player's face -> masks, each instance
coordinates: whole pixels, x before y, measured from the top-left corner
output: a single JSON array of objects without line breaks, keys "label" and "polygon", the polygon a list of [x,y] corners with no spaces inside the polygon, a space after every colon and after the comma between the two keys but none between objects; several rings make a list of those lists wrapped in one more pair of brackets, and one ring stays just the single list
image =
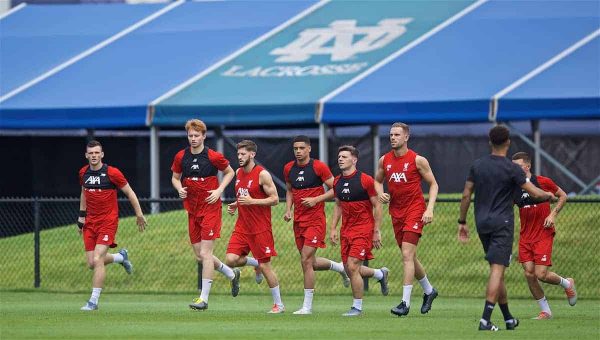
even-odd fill
[{"label": "player's face", "polygon": [[311,151],[311,146],[306,144],[305,142],[297,142],[293,144],[294,155],[298,161],[306,161],[309,157],[309,155]]},{"label": "player's face", "polygon": [[352,155],[349,151],[340,151],[338,155],[338,164],[341,170],[343,171],[351,169],[357,162],[357,158],[353,156]]},{"label": "player's face", "polygon": [[250,161],[254,159],[255,155],[255,152],[251,151],[248,150],[244,148],[240,148],[237,152],[238,162],[240,167],[244,167],[249,164]]},{"label": "player's face", "polygon": [[203,143],[206,137],[206,135],[202,132],[191,129],[189,129],[187,134],[188,140],[191,147],[194,148],[200,147]]},{"label": "player's face", "polygon": [[529,172],[531,165],[523,161],[523,159],[516,159],[518,160],[513,160],[513,164],[514,163],[518,165],[522,168],[525,173]]},{"label": "player's face", "polygon": [[103,154],[102,149],[100,146],[94,146],[96,147],[86,148],[86,152],[85,156],[88,160],[90,164],[90,165],[95,166],[99,164],[104,156],[104,152]]},{"label": "player's face", "polygon": [[398,149],[403,147],[408,140],[409,139],[409,135],[405,132],[403,128],[399,127],[393,127],[390,131],[390,141],[392,149]]}]

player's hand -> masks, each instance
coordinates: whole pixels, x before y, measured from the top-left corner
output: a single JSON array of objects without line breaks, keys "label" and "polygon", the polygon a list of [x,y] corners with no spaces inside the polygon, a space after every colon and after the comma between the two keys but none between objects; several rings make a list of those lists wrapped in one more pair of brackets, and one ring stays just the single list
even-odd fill
[{"label": "player's hand", "polygon": [[187,187],[182,187],[182,188],[178,190],[178,194],[181,199],[182,197],[182,199],[187,197]]},{"label": "player's hand", "polygon": [[549,192],[546,193],[550,195],[549,201],[554,203],[555,202],[559,201],[558,200],[558,199],[553,193]]},{"label": "player's hand", "polygon": [[78,232],[81,236],[85,223],[85,217],[78,217],[77,223],[78,227]]},{"label": "player's hand", "polygon": [[462,243],[467,243],[469,239],[469,232],[467,224],[458,224],[458,241]]},{"label": "player's hand", "polygon": [[332,244],[333,245],[337,245],[339,241],[337,230],[332,228],[330,232],[330,240]]},{"label": "player's hand", "polygon": [[389,193],[383,193],[379,195],[378,194],[378,198],[380,202],[384,204],[388,204],[390,201],[390,197]]},{"label": "player's hand", "polygon": [[422,221],[424,225],[431,223],[433,220],[433,211],[428,209],[424,212],[424,213],[422,217]]},{"label": "player's hand", "polygon": [[382,248],[381,233],[379,229],[375,229],[374,231],[373,238],[373,246],[377,249],[378,249]]},{"label": "player's hand", "polygon": [[214,189],[216,190],[210,190],[207,192],[211,194],[204,200],[209,204],[213,204],[217,202],[220,197],[221,197],[222,191],[218,189]]},{"label": "player's hand", "polygon": [[250,205],[254,204],[254,199],[250,196],[239,196],[237,200],[238,204],[241,205]]},{"label": "player's hand", "polygon": [[292,215],[291,211],[287,210],[289,211],[286,211],[283,217],[284,221],[288,222],[292,219]]},{"label": "player's hand", "polygon": [[313,197],[308,197],[306,198],[302,198],[301,201],[302,205],[306,207],[314,207],[317,203],[317,198]]},{"label": "player's hand", "polygon": [[544,225],[543,223],[544,228],[549,228],[553,227],[555,222],[554,216],[551,212],[550,216],[549,214],[544,221]]},{"label": "player's hand", "polygon": [[137,216],[136,221],[136,223],[138,227],[139,232],[143,232],[147,226],[147,222],[146,218],[142,215],[141,216]]},{"label": "player's hand", "polygon": [[227,205],[227,213],[231,215],[234,215],[237,208],[237,202],[234,202]]}]

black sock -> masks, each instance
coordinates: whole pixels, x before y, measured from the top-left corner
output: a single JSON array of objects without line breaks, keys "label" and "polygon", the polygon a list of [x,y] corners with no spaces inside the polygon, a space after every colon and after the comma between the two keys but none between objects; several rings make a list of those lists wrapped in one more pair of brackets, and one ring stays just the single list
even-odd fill
[{"label": "black sock", "polygon": [[499,306],[501,310],[505,321],[512,319],[513,319],[513,317],[510,312],[508,307],[508,303],[504,304],[499,304]]},{"label": "black sock", "polygon": [[492,303],[486,300],[482,316],[482,319],[486,320],[489,324],[491,317],[491,315],[494,309],[495,303]]}]

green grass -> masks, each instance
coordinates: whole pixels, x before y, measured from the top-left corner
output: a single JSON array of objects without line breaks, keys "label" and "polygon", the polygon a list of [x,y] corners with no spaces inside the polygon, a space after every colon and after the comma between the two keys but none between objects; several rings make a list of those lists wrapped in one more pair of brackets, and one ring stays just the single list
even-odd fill
[{"label": "green grass", "polygon": [[[265,286],[261,295],[241,295],[236,298],[223,295],[212,295],[208,311],[192,311],[186,308],[192,296],[182,295],[103,294],[100,301],[100,310],[92,312],[79,312],[88,295],[76,294],[29,292],[0,292],[0,338],[5,339],[160,339],[177,338],[232,339],[396,339],[408,337],[412,339],[454,339],[489,338],[489,334],[476,331],[483,303],[483,299],[467,299],[440,297],[436,300],[430,313],[424,316],[419,313],[420,301],[414,301],[413,309],[408,317],[398,318],[390,315],[389,310],[398,300],[376,294],[367,295],[364,300],[364,315],[357,318],[345,318],[340,315],[351,305],[351,294],[332,296],[315,296],[313,315],[305,316],[291,315],[301,304],[301,296],[283,296],[288,310],[284,315],[269,315],[265,313],[270,308],[271,298]],[[564,299],[551,302],[555,319],[540,321],[528,319],[538,314],[538,307],[533,300],[512,300],[511,312],[522,321],[516,331],[499,331],[493,337],[532,339],[597,339],[600,335],[600,306],[598,301],[580,300],[575,307],[569,307]],[[501,314],[497,307],[492,320],[503,329]]]},{"label": "green grass", "polygon": [[[128,247],[136,272],[129,277],[119,266],[109,266],[105,288],[111,292],[163,292],[194,293],[197,282],[197,268],[187,235],[187,218],[182,209],[148,216],[150,226],[145,233],[139,234],[132,218],[122,218],[117,236],[120,246]],[[419,258],[424,265],[433,284],[445,296],[466,296],[479,298],[483,296],[489,271],[472,221],[472,207],[470,213],[471,242],[467,245],[459,245],[456,239],[457,202],[437,202],[434,223],[426,227],[419,245]],[[600,203],[568,203],[558,217],[552,269],[562,275],[575,277],[580,296],[585,299],[600,299],[600,278],[596,271],[600,267],[598,222],[600,218]],[[46,291],[69,292],[88,292],[91,281],[91,272],[87,269],[81,240],[74,225],[70,225],[41,232],[41,289]],[[3,255],[0,261],[0,290],[29,289],[33,287],[33,234],[0,239],[0,251]],[[302,274],[291,225],[283,221],[284,203],[273,208],[272,218],[276,249],[279,254],[273,261],[273,266],[279,277],[283,295],[302,292]],[[389,216],[386,212],[382,227],[384,248],[373,252],[376,259],[370,262],[373,267],[387,266],[390,270],[390,295],[399,297],[402,292],[402,264],[399,250],[393,237]],[[530,297],[519,263],[513,263],[507,271],[506,278],[510,297]],[[318,294],[343,294],[347,291],[340,284],[339,275],[331,272],[318,272],[316,282]],[[236,219],[224,213],[222,232],[215,249],[215,255],[222,259]],[[216,275],[213,292],[225,295],[229,288],[228,282],[220,275]],[[340,260],[339,249],[328,244],[328,248],[317,251],[319,256]],[[560,287],[544,285],[547,297],[563,299],[564,294]],[[263,294],[264,289],[251,285],[246,287],[246,293]],[[253,271],[246,268],[242,271],[242,280],[251,280]],[[421,288],[415,283],[414,296],[421,294]],[[57,214],[65,214],[68,212],[47,210]],[[515,245],[512,253],[516,257],[518,249]],[[332,206],[328,204],[328,217]]]}]

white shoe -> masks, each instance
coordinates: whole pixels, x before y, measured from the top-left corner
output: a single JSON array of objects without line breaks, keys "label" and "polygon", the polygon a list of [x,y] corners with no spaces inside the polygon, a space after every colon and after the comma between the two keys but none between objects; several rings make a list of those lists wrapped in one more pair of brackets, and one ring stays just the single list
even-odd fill
[{"label": "white shoe", "polygon": [[255,282],[258,284],[262,283],[263,279],[263,275],[261,271],[258,267],[256,267],[254,268],[255,272]]},{"label": "white shoe", "polygon": [[302,308],[292,313],[295,315],[310,315],[312,314],[312,310],[311,309],[307,309],[303,307]]},{"label": "white shoe", "polygon": [[285,312],[285,308],[284,305],[280,305],[274,304],[272,308],[266,313],[273,314],[280,314]]}]

